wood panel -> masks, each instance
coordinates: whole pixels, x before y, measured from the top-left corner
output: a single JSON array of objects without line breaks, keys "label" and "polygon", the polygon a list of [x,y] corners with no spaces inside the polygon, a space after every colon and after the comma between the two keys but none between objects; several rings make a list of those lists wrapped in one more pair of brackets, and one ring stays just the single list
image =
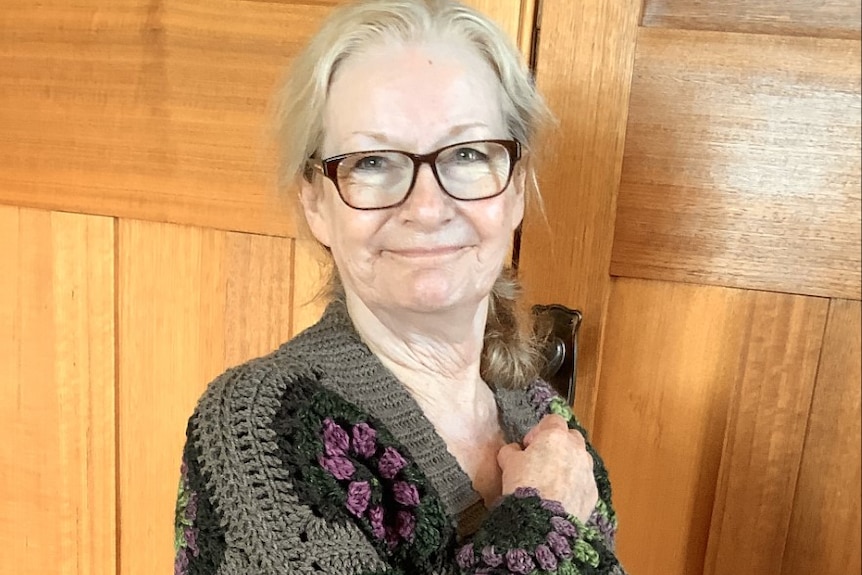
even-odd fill
[{"label": "wood panel", "polygon": [[738,311],[745,307],[745,292],[707,287],[620,279],[614,281],[608,309],[601,380],[597,401],[594,439],[610,471],[621,528],[618,537],[618,552],[629,573],[684,575],[702,572],[715,483],[719,468],[726,413],[738,367],[731,358],[738,358],[747,320]]},{"label": "wood panel", "polygon": [[461,0],[465,4],[483,12],[496,21],[521,50],[524,55],[528,57],[532,39],[532,32],[536,0]]},{"label": "wood panel", "polygon": [[541,31],[538,48],[536,73],[538,85],[558,119],[560,128],[550,133],[545,151],[541,154],[540,181],[549,218],[545,221],[540,214],[529,214],[525,222],[520,246],[519,269],[529,300],[538,303],[560,303],[582,310],[584,318],[580,331],[578,377],[575,410],[583,423],[591,428],[596,388],[604,310],[609,288],[608,270],[611,252],[616,195],[621,165],[635,41],[641,1],[637,0],[605,0],[590,2],[571,2],[567,0],[545,0],[542,4]]},{"label": "wood panel", "polygon": [[292,325],[294,334],[299,332],[312,325],[319,319],[326,305],[326,291],[328,279],[328,257],[315,241],[310,239],[301,239],[295,241],[292,315],[293,319]]},{"label": "wood panel", "polygon": [[746,316],[752,328],[738,361],[739,369],[730,407],[715,502],[713,509],[704,575],[735,575],[741,573],[756,573],[760,575],[781,575],[781,563],[775,559],[782,555],[787,537],[808,418],[829,304],[826,299],[757,292],[746,295],[750,302]]},{"label": "wood panel", "polygon": [[615,275],[713,284],[792,293],[860,299],[862,197],[860,181],[860,42],[844,40],[825,40],[653,29],[640,29],[623,170],[620,187],[611,272]]},{"label": "wood panel", "polygon": [[[6,2],[0,15],[0,159],[0,203],[48,208],[295,237],[296,228],[292,215],[277,198],[274,158],[267,134],[267,107],[284,67],[305,43],[335,3],[330,0],[311,2],[237,2],[230,0],[120,0],[108,4],[94,0],[80,2],[17,0]],[[472,0],[496,18],[515,39],[520,33],[521,0]]]},{"label": "wood panel", "polygon": [[[782,498],[765,484],[793,465],[793,455],[786,447],[800,441],[800,425],[788,420],[805,405],[805,393],[795,394],[796,390],[809,388],[824,316],[822,300],[717,287],[619,278],[613,282],[608,310],[600,391],[597,398],[595,440],[610,469],[621,526],[617,549],[630,573],[677,575],[703,573],[718,478],[721,469],[726,428],[737,449],[732,481],[751,482],[767,492],[758,500],[749,492],[750,513],[769,513],[757,507]],[[758,438],[749,454],[766,461],[763,480],[744,469],[745,441],[753,434]],[[769,394],[777,392],[776,404],[769,406]],[[761,573],[745,568],[738,573]],[[781,478],[776,490],[789,479]]]},{"label": "wood panel", "polygon": [[114,313],[114,227],[110,219],[0,206],[0,299],[0,460],[0,572],[26,575],[115,573],[116,524],[115,520]]},{"label": "wood panel", "polygon": [[859,301],[834,300],[831,305],[805,444],[781,575],[801,575],[813,573],[820,575],[842,575],[862,572],[862,523],[860,511],[862,484],[860,477],[860,454],[862,447],[860,423],[860,384],[862,377],[862,308]]},{"label": "wood panel", "polygon": [[0,95],[0,154],[4,159],[0,180],[0,202],[195,224],[230,229],[265,231],[290,235],[293,228],[289,216],[274,200],[274,168],[264,142],[264,113],[280,70],[327,11],[321,6],[288,3],[181,0],[154,3],[143,0],[122,0],[106,4],[92,0],[77,3],[17,1],[5,4],[0,22]]},{"label": "wood panel", "polygon": [[823,2],[812,2],[808,0],[645,0],[642,25],[652,27],[722,31],[834,38],[860,39],[860,21],[862,17],[862,4],[857,0],[830,0]]},{"label": "wood panel", "polygon": [[538,32],[540,15],[539,11],[541,0],[521,0],[520,13],[520,18],[517,43],[520,50],[526,61],[532,63],[534,56],[534,46],[538,39]]},{"label": "wood panel", "polygon": [[272,350],[291,335],[292,240],[122,219],[119,226],[118,260],[119,292],[119,371],[118,375],[120,543],[120,572],[126,575],[169,572],[172,561],[172,531],[164,527],[171,525],[186,421],[206,384],[229,366]]}]

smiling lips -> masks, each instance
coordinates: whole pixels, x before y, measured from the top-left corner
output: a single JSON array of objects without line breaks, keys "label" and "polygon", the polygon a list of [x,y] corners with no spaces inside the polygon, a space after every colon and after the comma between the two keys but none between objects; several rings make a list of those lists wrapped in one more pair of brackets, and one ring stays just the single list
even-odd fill
[{"label": "smiling lips", "polygon": [[426,258],[439,257],[454,254],[466,248],[457,244],[456,246],[441,246],[433,247],[411,248],[385,250],[395,255],[407,258]]}]

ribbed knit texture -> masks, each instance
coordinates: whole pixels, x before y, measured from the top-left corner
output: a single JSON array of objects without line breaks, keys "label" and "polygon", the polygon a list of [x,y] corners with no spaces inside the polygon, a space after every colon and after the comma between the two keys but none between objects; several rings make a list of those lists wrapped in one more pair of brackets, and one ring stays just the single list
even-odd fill
[{"label": "ribbed knit texture", "polygon": [[[571,549],[580,549],[583,557],[565,557],[544,509],[553,507],[537,498],[518,500],[525,521],[533,518],[532,544],[511,551],[511,566],[481,567],[481,555],[474,569],[466,551],[473,535],[494,548],[501,515],[512,511],[505,504],[488,512],[470,481],[413,398],[359,338],[342,303],[332,303],[319,322],[271,354],[225,372],[208,387],[189,422],[177,511],[177,557],[175,572],[229,575],[316,573],[360,574],[383,573],[519,573],[525,557],[549,562],[545,532],[560,554],[558,573],[571,573],[566,566],[577,565],[581,573],[623,573],[613,555],[614,522],[606,473],[596,453],[597,480],[603,501],[595,518],[570,537]],[[495,390],[501,424],[507,441],[519,441],[544,413],[564,409],[547,386],[538,384],[526,390]],[[578,426],[569,412],[570,426]]]}]

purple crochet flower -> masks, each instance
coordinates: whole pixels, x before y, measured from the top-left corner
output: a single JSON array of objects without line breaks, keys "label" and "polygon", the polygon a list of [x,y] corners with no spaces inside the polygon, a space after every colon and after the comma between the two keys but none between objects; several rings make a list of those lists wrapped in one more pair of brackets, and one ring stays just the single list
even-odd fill
[{"label": "purple crochet flower", "polygon": [[352,481],[348,487],[348,495],[346,503],[347,509],[355,516],[360,517],[366,510],[370,501],[371,491],[371,487],[367,481]]},{"label": "purple crochet flower", "polygon": [[181,478],[175,514],[175,518],[178,526],[182,525],[182,533],[176,541],[175,570],[175,575],[186,575],[190,566],[191,556],[197,557],[201,554],[197,541],[198,529],[194,526],[198,508],[198,494],[190,489],[188,477],[189,469],[184,460],[181,466]]},{"label": "purple crochet flower", "polygon": [[345,456],[349,447],[349,437],[347,433],[342,427],[337,424],[330,418],[326,418],[323,423],[323,434],[325,453],[330,456]]},{"label": "purple crochet flower", "polygon": [[326,457],[321,454],[318,458],[319,464],[338,480],[345,480],[351,478],[355,471],[355,466],[350,460],[344,457]]},{"label": "purple crochet flower", "polygon": [[190,559],[189,561],[188,553],[186,549],[180,549],[177,553],[175,558],[174,571],[174,575],[187,575],[189,567]]},{"label": "purple crochet flower", "polygon": [[384,518],[384,512],[382,506],[375,506],[368,511],[368,517],[374,537],[381,541],[386,535],[383,522]]},{"label": "purple crochet flower", "polygon": [[401,538],[406,541],[412,541],[415,530],[415,518],[412,513],[401,509],[396,516],[396,531]]},{"label": "purple crochet flower", "polygon": [[615,537],[615,527],[610,519],[603,514],[595,510],[589,519],[588,522],[595,526],[606,541],[613,542]]},{"label": "purple crochet flower", "polygon": [[506,554],[506,564],[510,572],[521,574],[525,574],[529,573],[535,569],[535,563],[528,553],[522,549],[511,549]]},{"label": "purple crochet flower", "polygon": [[572,551],[568,540],[563,536],[553,531],[547,534],[547,544],[557,557],[561,559],[569,559],[572,555]]},{"label": "purple crochet flower", "polygon": [[390,550],[394,549],[399,543],[398,534],[394,526],[392,525],[385,525],[385,539],[386,543]]},{"label": "purple crochet flower", "polygon": [[456,561],[459,567],[463,570],[469,569],[475,565],[475,560],[473,544],[471,543],[462,547],[459,551],[456,557]]},{"label": "purple crochet flower", "polygon": [[376,430],[364,422],[356,425],[351,429],[352,439],[352,444],[353,452],[358,456],[366,459],[372,457],[376,451]]},{"label": "purple crochet flower", "polygon": [[537,489],[532,487],[517,487],[513,493],[514,497],[521,499],[531,497],[539,497],[539,493]]},{"label": "purple crochet flower", "polygon": [[378,468],[381,476],[387,479],[391,479],[395,477],[401,469],[405,467],[407,463],[403,457],[398,451],[391,447],[387,446],[378,463]]},{"label": "purple crochet flower", "polygon": [[199,556],[200,552],[196,539],[197,537],[197,529],[186,527],[184,530],[184,537],[188,551],[190,551],[194,557]]},{"label": "purple crochet flower", "polygon": [[534,552],[538,565],[542,570],[552,572],[556,570],[558,566],[558,561],[554,554],[548,546],[544,544],[540,544],[536,548]]},{"label": "purple crochet flower", "polygon": [[578,536],[578,531],[574,524],[573,524],[568,520],[562,517],[555,517],[550,518],[551,527],[558,533],[568,538],[573,538]]},{"label": "purple crochet flower", "polygon": [[556,515],[565,517],[568,515],[566,511],[561,502],[553,500],[543,499],[540,504],[542,508]]},{"label": "purple crochet flower", "polygon": [[419,494],[415,485],[404,481],[396,481],[393,485],[393,491],[395,500],[402,505],[412,507],[419,505]]},{"label": "purple crochet flower", "polygon": [[542,382],[537,382],[532,387],[529,394],[530,396],[530,401],[537,411],[546,412],[550,402],[557,394],[547,385]]},{"label": "purple crochet flower", "polygon": [[504,558],[501,554],[496,552],[495,548],[492,546],[487,546],[482,549],[481,553],[482,561],[490,567],[496,567],[500,566],[504,562]]},{"label": "purple crochet flower", "polygon": [[198,497],[194,491],[190,491],[187,503],[184,511],[184,515],[186,519],[190,521],[194,521],[196,517],[197,513]]}]

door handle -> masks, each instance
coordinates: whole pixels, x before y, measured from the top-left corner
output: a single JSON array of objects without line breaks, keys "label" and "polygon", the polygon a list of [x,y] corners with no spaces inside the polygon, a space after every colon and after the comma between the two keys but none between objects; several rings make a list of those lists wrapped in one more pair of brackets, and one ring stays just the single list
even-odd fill
[{"label": "door handle", "polygon": [[540,376],[552,386],[571,406],[575,400],[577,368],[577,337],[583,314],[578,310],[574,310],[560,304],[549,304],[547,305],[534,305],[532,311],[534,315],[536,333],[544,342],[542,349],[545,361]]}]

